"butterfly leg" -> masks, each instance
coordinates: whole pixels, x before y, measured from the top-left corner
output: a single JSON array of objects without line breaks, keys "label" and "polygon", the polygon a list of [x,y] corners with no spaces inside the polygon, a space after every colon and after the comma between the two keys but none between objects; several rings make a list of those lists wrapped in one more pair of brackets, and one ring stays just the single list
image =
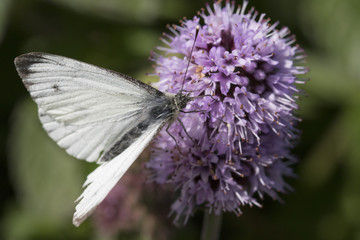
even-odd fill
[{"label": "butterfly leg", "polygon": [[181,110],[180,112],[185,113],[193,113],[200,112],[204,113],[208,111],[202,110],[197,110],[189,111],[185,111]]},{"label": "butterfly leg", "polygon": [[181,110],[180,112],[185,113],[193,113],[200,112],[206,114],[204,115],[208,115],[209,118],[210,116],[210,112],[209,111],[201,110],[186,111]]},{"label": "butterfly leg", "polygon": [[220,101],[216,99],[212,96],[214,95],[208,94],[204,95],[201,95],[193,97],[191,98],[196,98],[207,97],[211,97],[212,99],[212,100],[216,101]]},{"label": "butterfly leg", "polygon": [[178,117],[177,119],[178,121],[184,130],[184,131],[190,140],[194,143],[193,139],[192,139],[186,130],[184,125],[180,119]]},{"label": "butterfly leg", "polygon": [[173,139],[180,154],[181,154],[181,151],[179,146],[177,142],[175,137],[169,132],[169,128],[171,124],[172,123],[169,123],[166,129],[166,131],[171,138]]}]

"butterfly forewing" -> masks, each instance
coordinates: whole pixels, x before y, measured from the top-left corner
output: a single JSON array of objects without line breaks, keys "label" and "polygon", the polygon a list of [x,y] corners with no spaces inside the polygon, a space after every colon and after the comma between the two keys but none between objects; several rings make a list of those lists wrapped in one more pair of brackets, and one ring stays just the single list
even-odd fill
[{"label": "butterfly forewing", "polygon": [[165,95],[163,93],[137,80],[122,74],[64,57],[43,53],[29,53],[16,58],[15,63],[20,76],[31,95],[38,105],[40,119],[45,129],[53,139],[71,155],[91,162],[97,160],[129,131],[138,125],[143,118],[143,109],[147,107],[152,100]]}]

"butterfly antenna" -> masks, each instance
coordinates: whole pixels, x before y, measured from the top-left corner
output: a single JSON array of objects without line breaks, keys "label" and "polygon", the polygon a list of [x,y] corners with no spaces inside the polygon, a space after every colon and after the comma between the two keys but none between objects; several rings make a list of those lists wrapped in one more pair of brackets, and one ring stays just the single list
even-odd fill
[{"label": "butterfly antenna", "polygon": [[195,45],[198,35],[200,27],[201,26],[197,25],[196,28],[195,36],[193,44],[190,52],[188,61],[186,69],[184,76],[183,82],[182,85],[180,92],[181,94],[183,91],[183,89],[186,77],[190,63],[192,55]]}]

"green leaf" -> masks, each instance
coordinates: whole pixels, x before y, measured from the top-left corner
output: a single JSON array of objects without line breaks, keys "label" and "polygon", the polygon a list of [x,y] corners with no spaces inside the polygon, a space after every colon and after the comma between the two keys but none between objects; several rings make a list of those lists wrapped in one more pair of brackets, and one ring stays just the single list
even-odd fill
[{"label": "green leaf", "polygon": [[101,1],[95,0],[79,0],[75,1],[71,0],[51,0],[54,2],[68,6],[75,10],[89,14],[98,16],[114,20],[135,21],[145,23],[149,23],[156,19],[158,15],[161,4],[161,0],[134,0],[130,1],[124,0],[105,0]]},{"label": "green leaf", "polygon": [[359,79],[352,76],[342,68],[342,66],[338,64],[337,58],[328,58],[322,57],[318,55],[309,53],[309,62],[311,69],[309,73],[307,74],[310,80],[305,86],[305,90],[310,97],[311,102],[311,96],[315,94],[316,95],[332,105],[343,105],[347,104],[352,100],[353,96],[358,95],[358,89],[360,89],[360,83]]},{"label": "green leaf", "polygon": [[358,0],[349,0],[345,1],[341,0],[308,0],[303,2],[302,12],[303,27],[303,31],[311,42],[316,45],[318,53],[322,51],[322,53],[327,58],[329,57],[336,61],[337,67],[341,68],[343,72],[348,72],[349,76],[359,79],[360,77],[360,69],[358,66],[358,57],[360,54],[360,28],[358,27],[360,20],[360,5]]},{"label": "green leaf", "polygon": [[346,135],[344,135],[343,127],[344,121],[341,117],[337,117],[328,129],[323,135],[320,140],[316,142],[312,149],[308,154],[303,161],[301,166],[300,173],[302,179],[308,186],[315,187],[320,187],[325,184],[334,173],[339,163],[338,160],[345,156],[346,151],[349,147],[344,144],[346,142],[340,142],[337,140],[346,138]]},{"label": "green leaf", "polygon": [[3,37],[4,31],[6,27],[7,20],[10,6],[10,0],[1,0],[0,3],[0,42],[1,42]]},{"label": "green leaf", "polygon": [[345,119],[344,130],[350,138],[348,142],[349,148],[348,154],[349,156],[348,161],[345,162],[346,166],[345,173],[345,186],[343,190],[342,199],[342,207],[343,213],[347,220],[354,229],[359,229],[360,225],[360,190],[359,186],[360,178],[360,150],[359,146],[360,140],[360,105],[358,101],[357,103],[350,107],[345,113]]}]

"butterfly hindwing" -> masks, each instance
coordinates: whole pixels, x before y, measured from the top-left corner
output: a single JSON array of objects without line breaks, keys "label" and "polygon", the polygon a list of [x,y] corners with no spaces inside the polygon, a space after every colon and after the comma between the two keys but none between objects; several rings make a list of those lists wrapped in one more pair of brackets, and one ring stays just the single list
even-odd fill
[{"label": "butterfly hindwing", "polygon": [[74,225],[79,226],[94,210],[102,201],[123,175],[144,149],[163,125],[165,123],[159,122],[153,124],[146,129],[138,139],[134,142],[119,155],[111,160],[103,163],[90,174],[89,174],[85,183],[86,188],[78,200],[79,202],[76,207],[76,211],[73,218]]}]

